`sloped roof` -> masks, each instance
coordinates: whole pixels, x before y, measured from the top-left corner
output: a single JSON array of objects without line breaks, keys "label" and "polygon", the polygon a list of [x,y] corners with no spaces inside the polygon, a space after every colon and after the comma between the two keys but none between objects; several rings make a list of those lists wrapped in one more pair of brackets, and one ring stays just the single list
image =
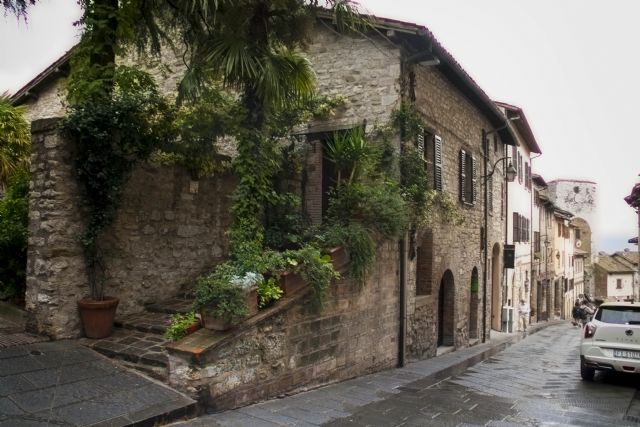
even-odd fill
[{"label": "sloped roof", "polygon": [[634,269],[616,260],[614,257],[606,255],[600,255],[598,261],[595,265],[610,273],[633,273]]},{"label": "sloped roof", "polygon": [[638,252],[632,251],[618,251],[612,256],[615,258],[620,261],[621,260],[622,260],[632,266],[637,266],[638,264],[639,255]]},{"label": "sloped roof", "polygon": [[[440,61],[438,68],[452,84],[466,96],[487,118],[504,143],[508,145],[516,145],[516,139],[507,125],[507,119],[484,91],[462,67],[453,56],[441,44],[427,27],[412,23],[372,16],[368,16],[376,28],[396,31],[407,39],[411,48],[419,54],[426,53],[432,55]],[[72,49],[16,92],[11,98],[12,104],[21,104],[28,98],[28,94],[35,92],[44,84],[56,78],[55,71],[68,66]],[[320,19],[331,19],[330,13],[325,16],[321,12]]]},{"label": "sloped roof", "polygon": [[542,154],[541,150],[538,144],[522,108],[502,102],[494,102],[499,106],[504,108],[509,113],[507,117],[519,117],[519,119],[511,121],[512,125],[516,128],[519,134],[523,137],[524,141],[529,149],[529,151],[538,154]]}]

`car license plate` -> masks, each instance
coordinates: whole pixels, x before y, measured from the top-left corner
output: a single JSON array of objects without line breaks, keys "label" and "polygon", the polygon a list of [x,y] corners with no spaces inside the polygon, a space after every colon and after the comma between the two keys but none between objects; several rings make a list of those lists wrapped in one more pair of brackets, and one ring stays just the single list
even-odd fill
[{"label": "car license plate", "polygon": [[640,351],[619,350],[614,350],[614,357],[626,358],[633,359],[640,359]]}]

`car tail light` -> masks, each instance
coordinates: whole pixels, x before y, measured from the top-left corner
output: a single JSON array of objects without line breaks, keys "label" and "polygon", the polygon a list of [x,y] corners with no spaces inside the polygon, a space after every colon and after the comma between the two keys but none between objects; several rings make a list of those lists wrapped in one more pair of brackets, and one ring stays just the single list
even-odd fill
[{"label": "car tail light", "polygon": [[595,325],[591,323],[587,323],[584,328],[584,338],[592,338],[594,335],[596,330],[596,326]]}]

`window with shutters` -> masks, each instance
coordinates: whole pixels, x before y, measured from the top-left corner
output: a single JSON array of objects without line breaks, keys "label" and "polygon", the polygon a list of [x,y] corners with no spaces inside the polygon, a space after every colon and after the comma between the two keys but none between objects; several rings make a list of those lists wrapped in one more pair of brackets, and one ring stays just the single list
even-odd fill
[{"label": "window with shutters", "polygon": [[520,217],[518,213],[514,212],[513,215],[513,243],[521,242],[520,241],[520,235],[521,237],[520,228]]},{"label": "window with shutters", "polygon": [[459,190],[461,202],[472,205],[475,204],[477,197],[477,190],[476,186],[477,180],[477,170],[476,159],[469,153],[464,150],[460,150],[459,155]]},{"label": "window with shutters", "polygon": [[529,189],[529,172],[530,174],[529,163],[527,162],[525,162],[524,171],[524,180],[525,188]]},{"label": "window with shutters", "polygon": [[434,155],[433,159],[434,167],[434,189],[438,191],[443,191],[443,142],[441,137],[437,135],[434,135],[433,140],[433,151]]}]

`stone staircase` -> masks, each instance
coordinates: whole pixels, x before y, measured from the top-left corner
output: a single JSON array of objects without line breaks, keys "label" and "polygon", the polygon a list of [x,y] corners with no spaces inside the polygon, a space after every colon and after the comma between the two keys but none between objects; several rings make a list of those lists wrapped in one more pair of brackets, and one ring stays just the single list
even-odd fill
[{"label": "stone staircase", "polygon": [[135,369],[160,381],[168,382],[169,372],[168,356],[165,346],[169,342],[164,336],[172,314],[177,313],[187,313],[191,308],[192,300],[189,295],[183,295],[159,303],[147,305],[144,312],[135,314],[117,317],[115,321],[112,335],[103,339],[89,339],[85,338],[81,340],[84,345],[108,357],[118,360],[126,367]]}]

